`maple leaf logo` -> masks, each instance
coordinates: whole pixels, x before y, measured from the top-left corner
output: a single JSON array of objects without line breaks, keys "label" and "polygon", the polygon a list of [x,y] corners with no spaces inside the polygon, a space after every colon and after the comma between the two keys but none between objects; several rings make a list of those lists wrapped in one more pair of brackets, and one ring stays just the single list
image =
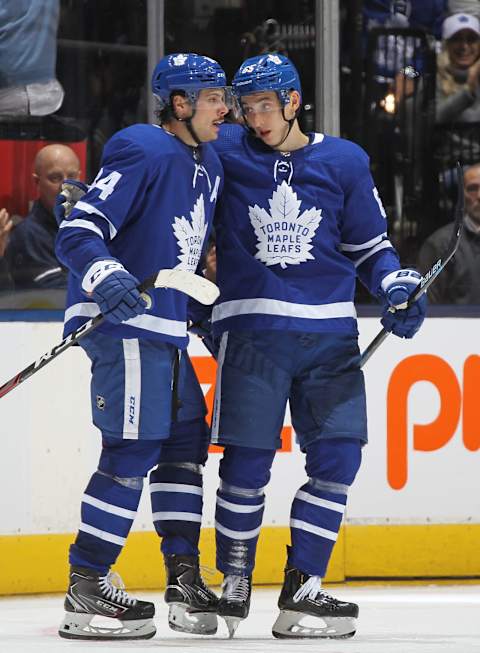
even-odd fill
[{"label": "maple leaf logo", "polygon": [[173,225],[173,229],[181,254],[177,256],[180,261],[176,268],[195,272],[199,262],[207,229],[207,225],[205,221],[205,210],[203,192],[195,203],[192,211],[190,211],[191,221],[183,217],[175,217]]},{"label": "maple leaf logo", "polygon": [[284,269],[289,265],[297,265],[315,258],[310,252],[313,247],[311,242],[322,218],[322,210],[314,208],[308,209],[300,213],[301,200],[297,200],[297,195],[284,180],[273,193],[272,197],[269,201],[270,213],[257,205],[249,208],[249,217],[258,240],[256,258],[268,266],[279,264]]}]

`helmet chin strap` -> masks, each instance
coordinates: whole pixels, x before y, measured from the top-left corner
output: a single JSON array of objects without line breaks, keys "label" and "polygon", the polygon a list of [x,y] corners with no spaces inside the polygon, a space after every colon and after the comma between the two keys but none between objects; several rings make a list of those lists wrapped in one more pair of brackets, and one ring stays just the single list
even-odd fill
[{"label": "helmet chin strap", "polygon": [[282,108],[282,116],[284,120],[284,121],[288,123],[288,126],[287,131],[283,139],[278,143],[272,146],[269,146],[273,149],[276,149],[282,145],[287,139],[292,129],[297,116],[297,111],[295,114],[293,118],[291,119],[287,119],[285,115],[285,104]]},{"label": "helmet chin strap", "polygon": [[173,111],[173,117],[179,122],[183,122],[192,138],[195,142],[197,147],[203,143],[196,133],[192,124],[192,120],[195,114],[195,107],[192,110],[192,115],[187,118],[182,118],[178,117],[174,108]]}]

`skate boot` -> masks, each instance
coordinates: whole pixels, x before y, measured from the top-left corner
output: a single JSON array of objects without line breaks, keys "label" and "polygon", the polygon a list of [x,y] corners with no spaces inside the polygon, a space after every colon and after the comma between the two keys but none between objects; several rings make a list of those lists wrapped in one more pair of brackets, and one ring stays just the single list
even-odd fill
[{"label": "skate boot", "polygon": [[[153,621],[155,610],[153,603],[136,600],[125,592],[120,577],[112,572],[104,575],[92,569],[72,566],[70,571],[69,584],[64,604],[66,613],[58,634],[64,638],[72,639],[117,640],[147,639],[153,637],[156,631]],[[112,580],[117,581],[117,586],[113,585]]]},{"label": "skate boot", "polygon": [[222,585],[223,592],[218,605],[217,613],[225,620],[229,634],[229,638],[233,638],[236,630],[241,620],[245,619],[249,614],[252,583],[250,576],[226,575]]},{"label": "skate boot", "polygon": [[293,567],[287,565],[284,582],[278,602],[280,613],[272,628],[272,634],[277,638],[349,638],[355,634],[358,611],[358,606],[353,603],[343,602],[332,597],[321,588],[321,578],[317,576],[310,576]]},{"label": "skate boot", "polygon": [[217,617],[216,612],[219,598],[207,587],[202,578],[200,571],[198,557],[172,554],[164,556],[167,575],[167,585],[165,595],[165,600],[169,605],[169,626],[174,630],[194,634],[211,635],[217,632]]}]

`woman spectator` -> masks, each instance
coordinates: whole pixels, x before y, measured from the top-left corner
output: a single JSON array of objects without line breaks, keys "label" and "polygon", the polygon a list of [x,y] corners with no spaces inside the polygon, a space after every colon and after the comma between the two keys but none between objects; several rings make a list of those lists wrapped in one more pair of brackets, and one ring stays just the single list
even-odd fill
[{"label": "woman spectator", "polygon": [[438,58],[437,69],[437,96],[436,123],[465,122],[480,122],[480,26],[478,18],[469,14],[455,14],[450,16],[444,21],[442,29],[443,48]]}]

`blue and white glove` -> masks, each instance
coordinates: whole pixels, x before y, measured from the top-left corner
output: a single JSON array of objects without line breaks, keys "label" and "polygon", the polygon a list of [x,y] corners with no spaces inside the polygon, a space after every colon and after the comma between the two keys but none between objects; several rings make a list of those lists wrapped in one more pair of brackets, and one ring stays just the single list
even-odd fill
[{"label": "blue and white glove", "polygon": [[60,192],[57,196],[54,208],[55,217],[58,225],[60,225],[63,220],[69,216],[75,205],[88,190],[88,185],[80,181],[72,179],[66,179],[62,184]]},{"label": "blue and white glove", "polygon": [[142,297],[137,288],[139,281],[125,269],[119,261],[113,258],[106,260],[97,260],[88,266],[82,275],[82,290],[93,298],[98,305],[101,312],[107,320],[115,325],[142,314],[147,310],[147,303]]},{"label": "blue and white glove", "polygon": [[384,304],[381,323],[386,330],[402,338],[412,338],[422,325],[425,317],[427,303],[426,294],[421,295],[411,306],[407,307],[409,297],[421,281],[421,275],[412,269],[403,269],[391,273],[384,278],[381,285],[381,293]]}]

